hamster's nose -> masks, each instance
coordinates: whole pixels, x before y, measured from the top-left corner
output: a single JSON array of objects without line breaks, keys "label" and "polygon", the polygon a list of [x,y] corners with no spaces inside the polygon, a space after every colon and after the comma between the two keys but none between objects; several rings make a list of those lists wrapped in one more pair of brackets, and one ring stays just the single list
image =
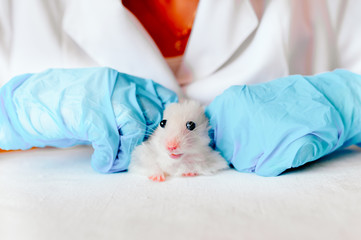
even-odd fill
[{"label": "hamster's nose", "polygon": [[177,149],[178,147],[179,149],[179,142],[175,141],[177,140],[173,140],[166,143],[168,144],[166,146],[169,151],[173,151]]}]

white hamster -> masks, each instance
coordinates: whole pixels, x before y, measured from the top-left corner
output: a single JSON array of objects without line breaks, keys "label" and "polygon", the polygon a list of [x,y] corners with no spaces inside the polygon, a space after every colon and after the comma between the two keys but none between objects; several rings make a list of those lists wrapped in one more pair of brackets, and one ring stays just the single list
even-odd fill
[{"label": "white hamster", "polygon": [[132,155],[132,159],[128,171],[148,176],[149,179],[158,182],[165,181],[166,176],[186,176],[209,175],[223,169],[228,168],[228,164],[220,155],[209,146],[211,140],[208,134],[209,127],[207,117],[205,116],[203,107],[197,102],[188,100],[181,103],[174,103],[169,105],[163,113],[163,119],[157,128],[147,141],[135,148]]}]

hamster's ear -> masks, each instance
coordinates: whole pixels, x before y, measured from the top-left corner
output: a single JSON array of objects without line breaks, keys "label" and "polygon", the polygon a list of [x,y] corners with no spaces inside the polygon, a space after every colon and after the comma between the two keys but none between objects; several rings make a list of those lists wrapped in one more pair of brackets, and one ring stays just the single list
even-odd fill
[{"label": "hamster's ear", "polygon": [[200,102],[196,100],[191,99],[184,97],[180,96],[179,99],[179,103],[183,104],[184,103],[191,103],[200,105],[203,109],[204,111],[206,107],[206,106],[207,105],[203,104]]},{"label": "hamster's ear", "polygon": [[206,104],[202,104],[202,103],[196,100],[190,99],[184,98],[186,97],[182,97],[180,98],[179,99],[179,103],[183,104],[184,103],[188,104],[189,106],[189,104],[194,106],[198,106],[201,107],[203,112],[205,112],[207,106]]},{"label": "hamster's ear", "polygon": [[188,100],[187,98],[183,96],[179,96],[178,101],[179,103],[183,103]]}]

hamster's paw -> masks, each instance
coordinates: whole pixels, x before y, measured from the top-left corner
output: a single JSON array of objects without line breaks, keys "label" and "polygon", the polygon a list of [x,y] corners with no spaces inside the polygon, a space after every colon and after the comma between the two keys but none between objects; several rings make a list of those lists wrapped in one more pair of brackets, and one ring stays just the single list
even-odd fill
[{"label": "hamster's paw", "polygon": [[196,172],[189,172],[187,173],[183,173],[182,176],[185,177],[192,177],[200,175]]},{"label": "hamster's paw", "polygon": [[155,182],[161,182],[165,181],[165,177],[163,173],[161,174],[157,174],[149,176],[148,177],[149,179]]}]

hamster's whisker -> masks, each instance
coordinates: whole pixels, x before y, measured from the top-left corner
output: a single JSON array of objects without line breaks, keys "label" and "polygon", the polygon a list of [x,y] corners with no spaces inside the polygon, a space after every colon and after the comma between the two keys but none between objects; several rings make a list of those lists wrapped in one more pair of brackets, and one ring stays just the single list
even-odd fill
[{"label": "hamster's whisker", "polygon": [[138,120],[134,119],[132,120],[141,126],[145,128],[146,134],[151,134],[155,131],[157,127],[153,127],[150,125],[148,125]]},{"label": "hamster's whisker", "polygon": [[146,127],[148,126],[144,123],[136,119],[132,119],[132,121],[133,121],[140,125],[141,126]]},{"label": "hamster's whisker", "polygon": [[130,144],[128,146],[128,151],[126,152],[130,152],[130,149],[134,149],[135,145],[135,139],[132,138]]}]

